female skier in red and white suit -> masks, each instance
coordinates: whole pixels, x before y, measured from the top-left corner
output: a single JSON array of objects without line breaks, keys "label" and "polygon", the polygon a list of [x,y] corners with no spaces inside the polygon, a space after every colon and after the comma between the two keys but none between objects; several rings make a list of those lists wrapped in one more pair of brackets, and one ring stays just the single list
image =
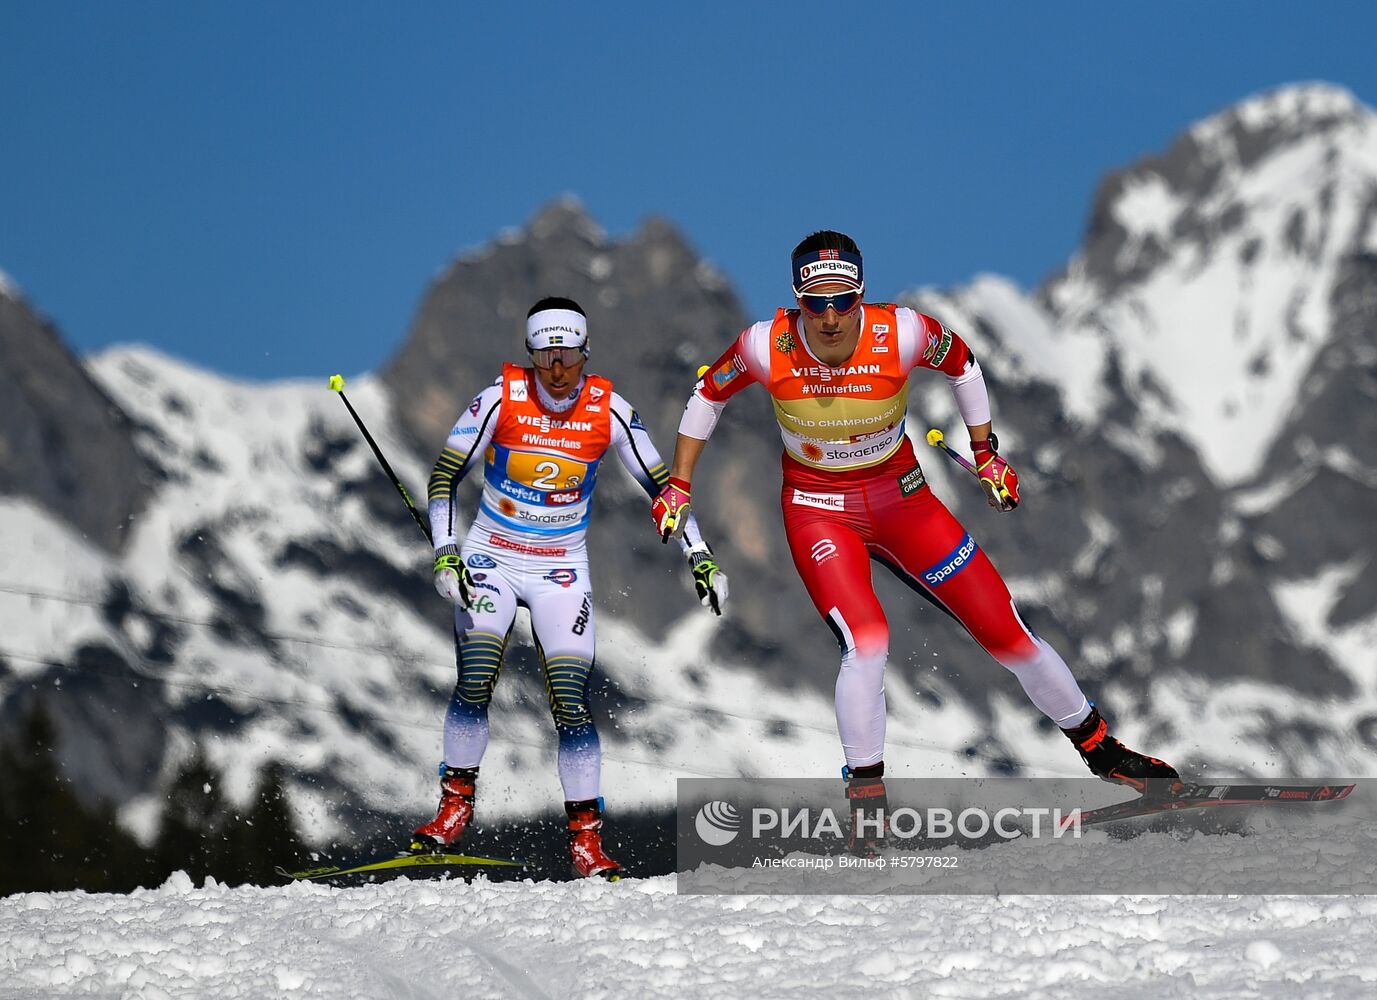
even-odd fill
[{"label": "female skier in red and white suit", "polygon": [[1034,705],[1066,732],[1096,775],[1143,790],[1150,779],[1179,780],[1170,765],[1128,749],[1107,734],[1107,725],[1083,693],[1060,654],[1024,624],[1005,583],[984,550],[928,487],[905,430],[908,376],[916,368],[946,375],[970,434],[977,471],[992,505],[1006,511],[1018,506],[1017,474],[998,452],[982,370],[964,340],[930,316],[889,304],[863,303],[863,261],[851,238],[824,230],[803,241],[792,255],[791,277],[798,306],[747,328],[696,384],[682,420],[669,481],[651,508],[662,539],[677,530],[689,503],[692,472],[729,398],[757,382],[770,394],[783,441],[783,519],[792,557],[811,599],[841,645],[842,659],[836,689],[837,720],[853,797],[882,793],[885,717],[883,678],[890,630],[870,580],[870,560],[878,561],[963,625],[976,641],[1015,676]]}]

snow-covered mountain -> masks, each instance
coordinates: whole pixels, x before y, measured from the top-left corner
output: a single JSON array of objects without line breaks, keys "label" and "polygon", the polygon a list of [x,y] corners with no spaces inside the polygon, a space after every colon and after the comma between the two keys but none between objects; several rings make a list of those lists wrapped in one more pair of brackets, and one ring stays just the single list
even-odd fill
[{"label": "snow-covered mountain", "polygon": [[[1377,262],[1370,225],[1377,200],[1375,115],[1337,88],[1305,85],[1254,98],[1193,127],[1167,151],[1108,178],[1097,196],[1086,243],[1064,272],[1030,295],[996,276],[905,297],[967,335],[989,374],[1003,447],[1027,485],[1018,513],[998,516],[938,458],[924,459],[929,479],[1005,571],[1032,625],[1059,647],[1126,738],[1206,774],[1369,773],[1377,770],[1377,529],[1366,511],[1377,497]],[[447,610],[430,589],[427,549],[339,403],[320,383],[241,384],[138,347],[90,357],[67,392],[113,406],[109,449],[69,450],[65,506],[38,488],[46,453],[13,446],[63,412],[0,406],[1,470],[0,561],[0,719],[9,723],[39,701],[56,717],[65,769],[85,795],[118,801],[130,826],[151,832],[167,780],[198,745],[242,800],[268,759],[290,766],[296,804],[318,837],[367,815],[414,817],[431,807],[441,716],[455,674]],[[674,776],[833,775],[839,763],[831,701],[836,649],[794,577],[778,522],[778,444],[762,393],[732,402],[695,483],[696,508],[734,583],[729,616],[719,623],[696,606],[681,559],[651,536],[644,497],[627,476],[604,482],[592,537],[599,609],[599,702],[609,804],[660,806],[672,801]],[[667,451],[697,365],[711,360],[747,321],[725,279],[662,220],[612,240],[574,202],[560,201],[438,275],[401,350],[380,376],[351,379],[348,393],[415,496],[453,418],[505,359],[519,360],[523,312],[540,294],[569,294],[589,307],[594,369],[615,378]],[[954,626],[892,580],[876,576],[893,628],[888,768],[895,774],[1082,774],[1069,745],[1026,705],[1016,684]],[[498,690],[482,804],[488,815],[545,809],[558,801],[552,728],[528,636],[520,636]],[[51,333],[12,289],[0,296],[0,359],[21,358]],[[914,380],[912,431],[962,429],[943,379]],[[94,545],[87,513],[116,498],[125,529]]]},{"label": "snow-covered mountain", "polygon": [[[138,444],[163,481],[119,556],[105,556],[29,500],[0,499],[5,544],[0,566],[3,685],[7,715],[17,716],[39,698],[57,718],[65,767],[77,783],[121,803],[122,815],[135,831],[154,831],[165,785],[198,745],[224,777],[230,799],[246,800],[267,760],[285,760],[298,775],[296,805],[321,837],[352,812],[415,813],[431,804],[443,708],[454,680],[450,612],[429,586],[428,551],[340,404],[322,383],[239,384],[141,348],[120,348],[90,359],[90,372],[141,428]],[[685,570],[680,604],[695,609],[663,633],[648,635],[627,615],[607,615],[600,622],[601,711],[609,796],[626,805],[665,807],[674,797],[673,777],[832,771],[834,732],[829,700],[811,691],[787,698],[744,664],[714,664],[704,652],[716,622],[693,602]],[[493,711],[494,743],[483,786],[486,815],[536,812],[559,802],[553,734],[528,632],[520,632]],[[363,377],[346,388],[404,480],[421,483],[429,469],[404,449],[387,394],[377,380]],[[923,706],[900,696],[898,717],[916,725]],[[948,714],[954,729],[972,726],[969,713],[955,705]],[[646,548],[680,571],[679,559],[648,538]],[[926,741],[896,741],[919,755],[932,752]]]},{"label": "snow-covered mountain", "polygon": [[1093,377],[1068,384],[1067,403],[1080,419],[1096,420],[1115,399],[1101,388],[1106,365],[1117,364],[1126,387],[1154,424],[1177,432],[1199,452],[1212,479],[1231,486],[1260,475],[1268,449],[1285,429],[1299,400],[1304,379],[1331,336],[1335,294],[1350,259],[1377,253],[1377,116],[1345,90],[1325,84],[1287,88],[1255,97],[1190,128],[1163,155],[1153,156],[1105,179],[1095,201],[1086,242],[1062,275],[1042,290],[1064,344]]},{"label": "snow-covered mountain", "polygon": [[[1043,480],[1033,497],[1055,494],[1051,519],[1029,506],[1023,548],[1039,558],[1013,566],[1025,599],[1044,599],[1058,621],[1077,623],[1071,647],[1114,695],[1161,734],[1229,731],[1229,745],[1255,745],[1255,757],[1368,768],[1377,737],[1373,700],[1377,630],[1377,527],[1363,512],[1372,505],[1377,444],[1373,368],[1377,337],[1377,116],[1340,88],[1310,84],[1259,95],[1190,128],[1171,148],[1105,180],[1096,199],[1086,243],[1064,271],[1030,297],[998,278],[982,278],[955,292],[915,291],[910,299],[968,332],[997,384],[996,407]],[[1223,751],[1201,745],[1200,761],[1218,765]],[[1083,547],[1069,561],[1057,543],[1072,539]],[[1070,565],[1070,578],[1045,569]]]}]

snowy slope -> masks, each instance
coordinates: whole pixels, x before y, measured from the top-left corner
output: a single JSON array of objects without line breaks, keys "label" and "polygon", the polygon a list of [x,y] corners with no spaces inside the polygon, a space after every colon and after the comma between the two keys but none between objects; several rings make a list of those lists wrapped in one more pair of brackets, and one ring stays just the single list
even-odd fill
[{"label": "snowy slope", "polygon": [[[1377,930],[1377,900],[1370,896],[732,896],[679,896],[674,876],[606,883],[395,882],[343,890],[307,884],[271,889],[195,886],[179,871],[160,888],[122,896],[73,893],[19,895],[0,900],[0,998],[102,996],[156,1000],[175,998],[405,997],[542,998],[608,997],[667,998],[865,996],[932,998],[1273,997],[1352,998],[1377,992],[1377,965],[1369,946]],[[1166,866],[1239,856],[1237,847],[1182,845],[1165,834],[1134,841],[1143,858]]]}]

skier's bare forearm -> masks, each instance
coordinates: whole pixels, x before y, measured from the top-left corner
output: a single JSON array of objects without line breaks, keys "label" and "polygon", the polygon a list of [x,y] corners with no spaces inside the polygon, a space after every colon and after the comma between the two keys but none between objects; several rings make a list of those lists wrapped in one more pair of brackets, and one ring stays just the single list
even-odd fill
[{"label": "skier's bare forearm", "polygon": [[680,533],[685,526],[690,506],[690,482],[695,467],[707,440],[690,437],[681,433],[677,436],[675,453],[668,482],[651,504],[651,515],[662,541]]},{"label": "skier's bare forearm", "polygon": [[688,482],[692,481],[693,472],[700,457],[707,444],[707,440],[691,437],[681,433],[677,435],[675,450],[670,473],[671,477]]}]

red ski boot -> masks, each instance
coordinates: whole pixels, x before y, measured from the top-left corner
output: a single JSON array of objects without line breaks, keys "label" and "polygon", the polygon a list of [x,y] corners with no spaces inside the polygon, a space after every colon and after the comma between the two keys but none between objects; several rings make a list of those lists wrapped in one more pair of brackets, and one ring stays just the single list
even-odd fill
[{"label": "red ski boot", "polygon": [[1090,714],[1078,727],[1062,730],[1076,747],[1086,765],[1103,780],[1128,786],[1144,794],[1167,794],[1182,784],[1179,774],[1172,766],[1161,760],[1130,749],[1108,734],[1107,724],[1096,707],[1092,706]]},{"label": "red ski boot", "polygon": [[884,765],[882,761],[872,765],[844,768],[843,773],[846,784],[845,794],[850,804],[850,826],[848,834],[848,852],[859,857],[878,857],[882,849],[887,846],[888,807],[887,792],[883,779]]},{"label": "red ski boot", "polygon": [[621,878],[621,866],[604,852],[601,832],[602,824],[600,799],[565,802],[570,838],[570,849],[574,874],[583,878],[598,876],[611,881]]},{"label": "red ski boot", "polygon": [[419,853],[440,852],[458,842],[473,818],[477,768],[456,769],[445,766],[441,769],[441,796],[436,817],[428,823],[416,829],[410,850]]}]

